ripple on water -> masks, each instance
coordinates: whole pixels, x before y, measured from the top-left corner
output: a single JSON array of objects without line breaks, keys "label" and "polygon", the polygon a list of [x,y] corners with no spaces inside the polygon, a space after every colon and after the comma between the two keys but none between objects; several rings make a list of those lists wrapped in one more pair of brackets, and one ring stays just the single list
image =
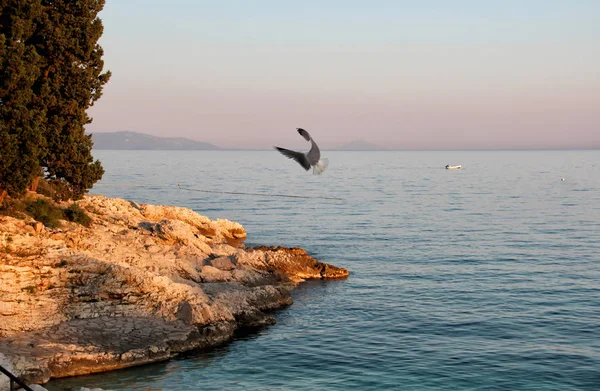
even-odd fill
[{"label": "ripple on water", "polygon": [[[293,292],[294,305],[276,313],[277,324],[240,338],[211,352],[194,352],[169,362],[87,377],[51,382],[51,391],[70,385],[91,386],[122,390],[371,390],[394,389],[439,390],[597,390],[600,381],[600,206],[600,168],[598,151],[523,152],[328,152],[331,168],[322,176],[306,175],[271,151],[162,153],[127,151],[127,165],[121,152],[96,151],[106,168],[106,182],[138,181],[152,185],[155,189],[106,187],[102,193],[149,202],[187,206],[212,218],[225,218],[241,222],[248,231],[248,243],[301,246],[321,260],[350,269],[349,280],[305,283]],[[192,187],[236,191],[322,195],[342,197],[343,201],[285,199],[233,196],[167,190],[159,187],[172,182]],[[442,168],[451,161],[462,162],[464,170],[451,172]],[[568,181],[557,181],[557,172]]]}]

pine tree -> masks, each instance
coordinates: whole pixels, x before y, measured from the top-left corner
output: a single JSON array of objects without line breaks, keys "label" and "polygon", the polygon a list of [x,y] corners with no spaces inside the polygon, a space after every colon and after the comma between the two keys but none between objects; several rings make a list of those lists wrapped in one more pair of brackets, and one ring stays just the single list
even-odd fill
[{"label": "pine tree", "polygon": [[39,58],[34,48],[27,41],[34,35],[36,27],[34,20],[40,16],[42,8],[39,0],[0,0],[0,194],[5,190],[11,195],[18,195],[23,193],[31,182],[40,172],[40,159],[43,154],[44,139],[41,125],[43,121],[44,109],[38,105],[32,88],[41,73],[37,65]]},{"label": "pine tree", "polygon": [[103,65],[103,50],[97,43],[103,32],[103,27],[98,15],[104,5],[104,0],[42,0],[44,11],[37,25],[41,27],[32,41],[41,58],[40,67],[42,74],[34,88],[46,110],[45,128],[44,133],[47,145],[47,153],[43,156],[42,165],[46,170],[47,178],[62,185],[67,190],[63,197],[79,198],[102,177],[104,171],[99,161],[94,161],[91,152],[93,143],[90,135],[85,135],[84,126],[92,122],[85,111],[101,96],[103,85],[109,80],[110,72],[102,73]]},{"label": "pine tree", "polygon": [[110,77],[110,72],[103,73],[102,49],[97,43],[104,29],[98,15],[103,8],[105,0],[0,0],[0,193],[5,190],[14,195],[22,193],[36,176],[43,170],[45,176],[64,192],[58,192],[60,198],[79,198],[102,177],[104,171],[99,161],[94,161],[91,154],[92,142],[90,135],[85,135],[84,126],[92,122],[85,111],[101,96],[103,87]]}]

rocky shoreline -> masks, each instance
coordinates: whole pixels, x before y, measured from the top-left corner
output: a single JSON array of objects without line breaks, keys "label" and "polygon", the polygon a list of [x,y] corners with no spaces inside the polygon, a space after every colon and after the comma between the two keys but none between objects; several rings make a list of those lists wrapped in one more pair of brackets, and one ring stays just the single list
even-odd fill
[{"label": "rocky shoreline", "polygon": [[34,221],[0,215],[0,363],[29,383],[44,383],[53,378],[94,373],[165,360],[185,351],[216,346],[232,338],[236,329],[273,324],[275,319],[267,312],[293,304],[289,290],[305,279],[334,279],[348,277],[348,270],[319,262],[299,248],[267,247],[248,247],[243,244],[247,233],[240,224],[226,220],[213,221],[186,208],[143,204],[100,196],[87,196],[77,204],[93,219],[90,228],[66,221],[61,228],[50,229]]}]

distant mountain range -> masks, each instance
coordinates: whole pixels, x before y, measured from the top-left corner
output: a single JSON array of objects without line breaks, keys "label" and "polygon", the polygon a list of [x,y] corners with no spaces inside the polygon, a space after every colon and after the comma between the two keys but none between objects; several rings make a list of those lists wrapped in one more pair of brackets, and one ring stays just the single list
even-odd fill
[{"label": "distant mountain range", "polygon": [[[171,138],[154,136],[142,133],[127,131],[119,131],[115,132],[98,132],[92,133],[92,139],[94,143],[93,148],[99,150],[223,150],[224,148],[208,143],[193,140],[181,137]],[[343,151],[373,151],[384,150],[386,149],[363,140],[354,140],[336,147],[320,148],[324,150]]]},{"label": "distant mountain range", "polygon": [[196,141],[190,139],[178,137],[174,138],[159,137],[146,134],[128,131],[117,131],[119,132],[92,133],[92,139],[94,143],[93,148],[98,149],[125,150],[219,150],[219,147],[209,143]]}]

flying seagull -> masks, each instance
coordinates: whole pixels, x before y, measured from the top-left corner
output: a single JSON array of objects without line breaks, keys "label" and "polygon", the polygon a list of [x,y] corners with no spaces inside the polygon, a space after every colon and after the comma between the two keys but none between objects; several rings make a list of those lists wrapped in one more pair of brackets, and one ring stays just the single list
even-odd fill
[{"label": "flying seagull", "polygon": [[297,128],[298,133],[305,139],[311,143],[311,149],[306,153],[298,152],[275,146],[278,151],[285,156],[296,161],[307,171],[313,166],[313,174],[318,175],[322,174],[328,166],[328,159],[326,158],[320,159],[320,151],[317,145],[306,130],[301,128]]}]

